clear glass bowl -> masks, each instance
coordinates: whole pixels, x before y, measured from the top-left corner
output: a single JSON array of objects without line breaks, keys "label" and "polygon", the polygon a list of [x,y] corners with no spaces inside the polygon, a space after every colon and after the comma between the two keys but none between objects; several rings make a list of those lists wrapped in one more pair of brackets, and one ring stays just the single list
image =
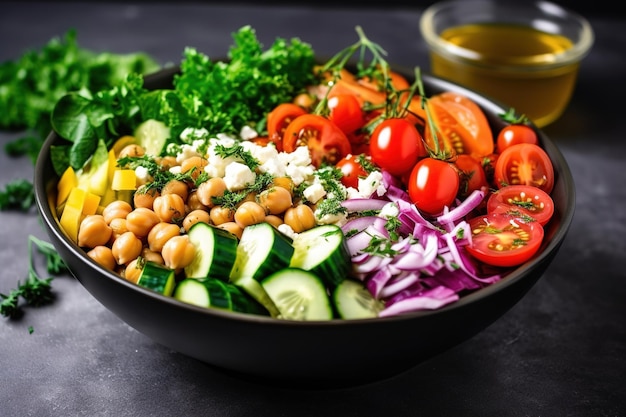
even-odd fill
[{"label": "clear glass bowl", "polygon": [[524,2],[505,2],[493,0],[452,0],[433,4],[422,13],[420,20],[420,31],[430,51],[431,71],[434,75],[455,82],[485,95],[529,117],[537,126],[542,127],[556,120],[567,107],[574,89],[581,60],[589,53],[594,41],[593,29],[584,17],[556,4],[544,1],[528,3]]}]

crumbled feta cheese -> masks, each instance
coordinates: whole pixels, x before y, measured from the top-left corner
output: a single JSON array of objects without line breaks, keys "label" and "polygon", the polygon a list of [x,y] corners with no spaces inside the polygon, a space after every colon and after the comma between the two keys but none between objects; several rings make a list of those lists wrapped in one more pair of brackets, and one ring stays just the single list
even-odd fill
[{"label": "crumbled feta cheese", "polygon": [[319,224],[335,224],[339,226],[344,225],[347,221],[347,213],[326,214],[320,217],[320,213],[317,209],[314,214],[315,214],[316,222]]},{"label": "crumbled feta cheese", "polygon": [[242,139],[247,141],[255,138],[258,137],[258,133],[252,128],[251,127],[246,125],[241,129],[240,134],[241,139]]},{"label": "crumbled feta cheese", "polygon": [[388,202],[390,203],[385,204],[380,211],[379,216],[380,217],[384,218],[397,217],[399,214],[399,209],[397,204],[393,202]]},{"label": "crumbled feta cheese", "polygon": [[385,194],[386,190],[383,183],[383,177],[381,171],[373,171],[365,178],[358,178],[358,189],[361,196],[367,198],[371,197],[375,192],[377,196],[381,196]]},{"label": "crumbled feta cheese", "polygon": [[310,202],[314,204],[327,194],[324,188],[320,183],[316,182],[304,189],[303,196]]},{"label": "crumbled feta cheese", "polygon": [[202,142],[208,138],[209,132],[204,128],[193,128],[189,127],[184,129],[180,136],[181,140],[186,143],[191,143],[197,141],[195,140],[199,140]]},{"label": "crumbled feta cheese", "polygon": [[139,183],[143,184],[144,183],[148,181],[149,177],[149,172],[147,168],[142,166],[139,166],[135,168],[135,175]]},{"label": "crumbled feta cheese", "polygon": [[180,164],[184,161],[194,156],[201,156],[197,151],[197,145],[194,145],[184,144],[182,145],[181,146],[180,151],[176,156],[176,160],[178,164]]},{"label": "crumbled feta cheese", "polygon": [[248,166],[239,162],[232,162],[226,166],[225,171],[224,180],[228,190],[233,191],[244,189],[249,184],[254,183],[256,178],[256,174],[250,170]]},{"label": "crumbled feta cheese", "polygon": [[287,236],[294,240],[297,235],[297,233],[287,224],[283,223],[279,225],[277,229],[282,233]]}]

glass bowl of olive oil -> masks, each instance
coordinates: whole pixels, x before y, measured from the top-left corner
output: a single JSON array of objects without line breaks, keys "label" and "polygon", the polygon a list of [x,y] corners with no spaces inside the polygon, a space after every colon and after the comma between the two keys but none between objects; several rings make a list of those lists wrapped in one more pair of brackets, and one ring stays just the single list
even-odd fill
[{"label": "glass bowl of olive oil", "polygon": [[589,52],[595,38],[590,23],[582,16],[557,4],[544,1],[535,2],[491,0],[450,0],[433,4],[422,12],[420,20],[420,31],[430,51],[431,72],[435,75],[472,89],[515,109],[516,113],[525,115],[539,127],[543,127],[557,120],[567,107],[574,90],[581,61]]}]

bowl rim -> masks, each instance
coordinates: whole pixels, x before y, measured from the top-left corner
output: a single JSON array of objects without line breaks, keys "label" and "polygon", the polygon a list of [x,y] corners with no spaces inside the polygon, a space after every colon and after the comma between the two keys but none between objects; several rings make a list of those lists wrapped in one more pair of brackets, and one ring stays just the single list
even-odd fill
[{"label": "bowl rim", "polygon": [[[427,46],[435,52],[452,60],[465,62],[477,66],[487,66],[480,63],[476,53],[470,49],[458,46],[439,37],[434,24],[436,15],[445,10],[460,6],[466,10],[501,9],[507,9],[514,8],[518,10],[530,11],[540,14],[546,18],[565,19],[569,22],[577,24],[580,28],[580,38],[574,42],[571,48],[556,54],[548,54],[542,59],[533,59],[531,66],[526,60],[520,61],[521,66],[500,64],[496,67],[512,72],[523,72],[540,71],[569,65],[581,61],[590,51],[594,43],[595,37],[593,29],[590,23],[585,17],[570,9],[549,1],[520,2],[513,4],[508,3],[504,4],[495,0],[445,0],[433,4],[423,10],[419,20],[420,33]],[[559,30],[552,30],[551,33],[559,34]]]},{"label": "bowl rim", "polygon": [[[555,167],[560,167],[558,182],[564,182],[566,203],[560,218],[560,223],[549,242],[543,242],[541,252],[528,261],[512,270],[498,281],[463,296],[458,300],[435,310],[424,310],[394,316],[346,320],[338,319],[334,320],[312,321],[283,320],[270,317],[201,307],[181,302],[172,297],[155,292],[126,280],[118,274],[103,267],[88,256],[86,251],[73,242],[65,233],[60,225],[58,217],[53,211],[50,202],[49,191],[59,177],[45,178],[46,172],[50,170],[50,149],[61,138],[53,131],[46,137],[36,162],[33,181],[36,205],[42,221],[46,223],[49,234],[54,235],[55,241],[60,243],[84,263],[117,284],[138,292],[144,296],[167,303],[172,307],[191,310],[200,314],[231,320],[267,325],[292,327],[359,326],[375,323],[402,322],[454,311],[493,295],[506,288],[514,285],[525,277],[525,272],[537,268],[552,256],[562,243],[570,227],[575,212],[575,188],[573,176],[565,158],[554,142],[550,140],[544,132],[538,129],[542,145],[549,154]],[[423,72],[422,77],[426,91],[450,89],[467,95],[476,101],[483,110],[502,113],[507,110],[495,101],[468,88]],[[144,77],[146,84],[159,81],[166,77],[171,77],[179,71],[178,66],[169,66]],[[402,66],[391,65],[395,70],[406,71]],[[71,273],[82,284],[81,278]]]}]

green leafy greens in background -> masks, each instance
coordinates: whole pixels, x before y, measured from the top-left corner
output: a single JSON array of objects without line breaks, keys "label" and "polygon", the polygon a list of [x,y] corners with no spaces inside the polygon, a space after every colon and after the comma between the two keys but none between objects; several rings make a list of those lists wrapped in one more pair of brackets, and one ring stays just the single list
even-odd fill
[{"label": "green leafy greens in background", "polygon": [[156,71],[160,66],[154,59],[144,53],[123,54],[97,53],[78,46],[75,30],[68,30],[63,38],[53,38],[39,50],[30,50],[14,61],[7,61],[0,64],[0,129],[9,130],[28,130],[32,136],[27,136],[31,141],[33,136],[43,141],[51,130],[50,115],[55,104],[66,93],[83,89],[96,92],[122,81],[128,73],[138,73],[142,74]]},{"label": "green leafy greens in background", "polygon": [[76,170],[85,164],[95,149],[99,138],[109,146],[122,135],[131,134],[142,121],[153,119],[160,121],[170,128],[170,142],[177,142],[181,132],[187,127],[204,128],[213,136],[222,133],[237,135],[244,126],[250,126],[264,134],[267,109],[273,108],[282,102],[289,101],[307,86],[315,83],[314,67],[315,63],[314,52],[311,46],[295,38],[290,41],[277,38],[268,50],[264,50],[251,26],[244,26],[233,34],[234,42],[228,53],[227,60],[212,60],[206,55],[190,47],[185,49],[179,72],[174,75],[172,88],[148,91],[143,85],[143,77],[139,74],[130,74],[122,81],[111,88],[95,92],[75,91],[61,97],[52,111],[52,125],[55,131],[70,143],[53,149],[54,170],[60,175],[69,164]]}]

